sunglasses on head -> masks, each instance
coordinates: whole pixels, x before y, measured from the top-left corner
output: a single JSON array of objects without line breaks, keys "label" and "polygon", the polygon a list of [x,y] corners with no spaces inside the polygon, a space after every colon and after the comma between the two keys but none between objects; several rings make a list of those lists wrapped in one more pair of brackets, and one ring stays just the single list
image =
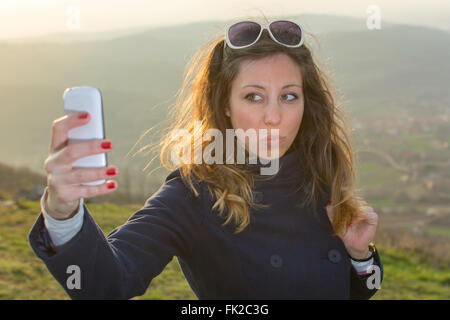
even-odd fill
[{"label": "sunglasses on head", "polygon": [[274,21],[267,25],[252,21],[244,21],[236,23],[228,27],[225,34],[226,40],[226,45],[233,49],[240,49],[248,47],[257,42],[261,36],[264,29],[267,29],[271,37],[276,43],[292,48],[300,47],[303,43],[304,38],[302,29],[298,24],[291,21],[283,20],[277,20],[279,21]]}]

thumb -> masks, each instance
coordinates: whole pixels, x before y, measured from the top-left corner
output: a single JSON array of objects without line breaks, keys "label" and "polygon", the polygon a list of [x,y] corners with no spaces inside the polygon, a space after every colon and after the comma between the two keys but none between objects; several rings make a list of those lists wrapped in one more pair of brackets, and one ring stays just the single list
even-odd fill
[{"label": "thumb", "polygon": [[326,207],[327,214],[330,221],[331,222],[333,222],[334,213],[334,209],[331,205],[332,203],[331,199]]}]

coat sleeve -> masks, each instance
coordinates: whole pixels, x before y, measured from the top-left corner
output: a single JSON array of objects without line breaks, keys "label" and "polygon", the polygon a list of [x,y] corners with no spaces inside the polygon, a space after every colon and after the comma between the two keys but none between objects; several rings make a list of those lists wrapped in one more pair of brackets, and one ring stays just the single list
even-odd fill
[{"label": "coat sleeve", "polygon": [[[49,271],[72,299],[127,299],[144,294],[152,279],[161,273],[165,266],[172,260],[173,256],[185,257],[192,251],[195,223],[194,218],[188,214],[195,208],[195,204],[181,179],[172,173],[167,177],[165,182],[158,191],[148,199],[143,207],[132,215],[125,224],[118,227],[105,237],[101,229],[95,222],[86,205],[83,203],[84,215],[82,228],[72,239],[57,250],[52,249],[51,240],[44,224],[42,213],[39,215],[28,236],[29,243],[37,256],[45,263]],[[73,266],[78,267],[80,278],[80,288],[68,288],[68,283],[73,280]]]},{"label": "coat sleeve", "polygon": [[[368,275],[358,275],[358,274],[354,266],[352,265],[351,269],[351,273],[350,280],[351,278],[350,289],[350,299],[370,299],[378,290],[375,285],[376,283],[375,276],[376,278],[377,268],[373,268],[373,271]],[[378,249],[375,252],[373,265],[378,267],[379,273],[379,283],[381,287],[381,285],[383,278],[383,266],[379,254]],[[369,289],[369,285],[374,286],[373,289]]]},{"label": "coat sleeve", "polygon": [[[374,277],[373,276],[376,271],[372,271],[372,274],[366,275],[359,275],[355,267],[351,263],[350,288],[350,299],[369,299],[379,290],[375,287],[370,290],[366,282],[375,283],[375,281],[372,281]],[[328,203],[331,198],[331,192],[330,188],[326,188],[325,193],[321,195],[319,202],[323,204],[325,221],[330,231],[332,230],[332,225],[327,216],[325,207]],[[378,250],[376,250],[374,257],[373,265],[378,266],[380,273],[380,287],[382,282],[384,273],[382,263],[379,254]]]}]

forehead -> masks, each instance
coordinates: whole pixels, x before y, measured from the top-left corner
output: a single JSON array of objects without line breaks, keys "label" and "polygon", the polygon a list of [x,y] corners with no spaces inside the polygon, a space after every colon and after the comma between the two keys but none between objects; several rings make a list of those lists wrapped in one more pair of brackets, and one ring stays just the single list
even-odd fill
[{"label": "forehead", "polygon": [[275,82],[285,82],[302,84],[302,77],[299,65],[291,58],[285,54],[278,54],[272,56],[266,57],[256,60],[245,60],[240,65],[238,74],[235,79],[234,83],[237,85],[243,85],[250,83],[263,85]]}]

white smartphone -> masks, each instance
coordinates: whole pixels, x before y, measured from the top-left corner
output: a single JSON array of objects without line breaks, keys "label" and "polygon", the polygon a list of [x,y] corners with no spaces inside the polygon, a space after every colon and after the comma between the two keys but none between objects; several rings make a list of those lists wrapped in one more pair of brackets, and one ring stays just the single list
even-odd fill
[{"label": "white smartphone", "polygon": [[[68,133],[68,144],[72,144],[95,139],[104,139],[105,137],[104,118],[103,113],[102,96],[100,90],[94,87],[84,86],[67,88],[66,88],[63,94],[64,108],[64,114],[69,114],[83,112],[88,112],[90,115],[90,121],[85,125],[71,129]],[[83,157],[73,162],[73,167],[81,167],[85,168],[90,167],[107,167],[107,157],[106,153],[102,153]],[[99,185],[105,183],[105,179],[82,183],[82,185]]]}]

